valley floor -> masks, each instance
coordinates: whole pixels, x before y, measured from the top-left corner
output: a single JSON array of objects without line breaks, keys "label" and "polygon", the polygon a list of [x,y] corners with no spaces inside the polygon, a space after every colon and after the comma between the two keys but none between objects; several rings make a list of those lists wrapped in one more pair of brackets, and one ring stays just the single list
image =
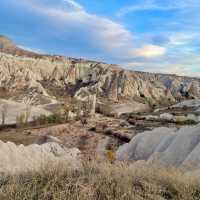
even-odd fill
[{"label": "valley floor", "polygon": [[134,163],[119,162],[115,160],[115,152],[119,146],[130,141],[135,136],[145,131],[152,130],[157,127],[167,127],[179,129],[186,125],[194,125],[199,118],[199,109],[193,108],[174,108],[173,107],[158,110],[150,113],[142,113],[126,115],[119,118],[105,116],[98,114],[92,118],[87,118],[84,122],[80,120],[59,124],[29,125],[25,127],[5,127],[0,129],[0,140],[4,142],[10,141],[19,144],[29,145],[35,143],[42,136],[53,136],[59,139],[66,148],[78,148],[81,152],[81,157],[82,167],[77,169],[70,169],[63,165],[55,166],[48,163],[48,166],[43,166],[40,171],[34,172],[35,171],[10,176],[12,175],[0,174],[0,200],[66,200],[147,200],[196,200],[200,199],[200,187],[199,176],[184,173],[177,169],[171,168],[163,168],[146,165],[142,160]]}]

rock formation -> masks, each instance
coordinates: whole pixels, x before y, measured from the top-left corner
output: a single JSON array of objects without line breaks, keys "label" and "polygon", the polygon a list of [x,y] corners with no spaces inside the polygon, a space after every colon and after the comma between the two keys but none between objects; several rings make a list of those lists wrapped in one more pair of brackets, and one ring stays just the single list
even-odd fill
[{"label": "rock formation", "polygon": [[119,67],[119,66],[79,59],[67,58],[56,56],[41,55],[35,54],[31,55],[25,51],[17,54],[15,50],[17,48],[9,40],[4,38],[0,42],[4,39],[0,55],[0,95],[6,98],[11,98],[18,101],[23,101],[23,98],[34,98],[34,104],[42,104],[56,98],[59,99],[62,95],[72,97],[81,95],[81,98],[96,94],[97,99],[97,103],[100,102],[106,104],[109,102],[113,103],[127,104],[126,108],[129,103],[138,103],[143,104],[142,110],[146,104],[150,107],[154,107],[157,105],[168,105],[183,99],[200,98],[200,80],[196,78],[182,77],[174,75],[155,74],[129,71]]},{"label": "rock formation", "polygon": [[182,102],[177,104],[172,107],[176,108],[191,108],[192,107],[196,108],[200,107],[200,100],[198,99],[194,100],[192,100],[182,101]]},{"label": "rock formation", "polygon": [[72,149],[68,149],[56,143],[46,143],[41,145],[33,144],[28,146],[20,145],[18,146],[13,143],[10,142],[4,143],[0,140],[0,175],[1,173],[8,174],[12,174],[33,171],[37,171],[43,169],[48,166],[48,167],[52,167],[59,164],[63,164],[68,167],[75,168],[80,167],[80,163],[79,156],[80,152],[77,148]]},{"label": "rock formation", "polygon": [[200,151],[200,125],[196,125],[198,126],[186,127],[182,128],[178,130],[170,128],[157,128],[152,131],[147,131],[134,137],[130,143],[124,145],[119,148],[116,154],[117,155],[117,159],[122,160],[131,160],[133,161],[144,160],[148,162],[146,163],[165,166],[170,167],[168,166],[178,167],[184,170],[190,171],[197,170],[200,172],[200,157],[199,159]]},{"label": "rock formation", "polygon": [[15,102],[10,100],[0,99],[0,125],[5,124],[14,124],[17,122],[17,118],[18,118],[22,117],[24,122],[26,121],[27,122],[33,121],[33,119],[39,117],[40,115],[44,115],[48,116],[52,114],[51,112],[44,109],[39,106],[33,106],[28,104]]}]

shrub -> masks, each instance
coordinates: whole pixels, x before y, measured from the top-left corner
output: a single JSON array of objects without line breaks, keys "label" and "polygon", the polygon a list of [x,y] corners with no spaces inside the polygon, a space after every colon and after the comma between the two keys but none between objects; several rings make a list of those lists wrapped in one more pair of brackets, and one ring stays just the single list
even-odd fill
[{"label": "shrub", "polygon": [[57,113],[47,116],[45,115],[40,115],[40,116],[34,119],[34,124],[39,125],[52,124],[63,123],[65,121],[63,116]]},{"label": "shrub", "polygon": [[61,115],[56,113],[55,114],[48,116],[47,117],[47,121],[49,124],[54,123],[62,123],[63,121],[63,119]]},{"label": "shrub", "polygon": [[183,125],[194,125],[198,123],[193,120],[189,119],[188,120],[182,121],[177,120],[176,123],[176,124]]},{"label": "shrub", "polygon": [[112,149],[108,149],[107,151],[106,149],[106,154],[105,154],[108,161],[111,162],[111,163],[115,161],[115,154],[113,150]]},{"label": "shrub", "polygon": [[25,113],[22,113],[16,117],[16,124],[18,128],[21,128],[25,127],[26,123],[26,117]]},{"label": "shrub", "polygon": [[69,119],[69,113],[73,111],[73,106],[69,104],[65,104],[61,109],[61,113],[62,113],[65,120],[66,121],[70,120]]}]

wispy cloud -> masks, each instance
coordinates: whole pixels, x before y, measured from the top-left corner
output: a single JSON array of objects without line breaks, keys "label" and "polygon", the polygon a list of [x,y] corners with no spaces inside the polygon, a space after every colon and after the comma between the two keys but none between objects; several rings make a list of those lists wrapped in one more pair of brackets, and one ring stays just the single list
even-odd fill
[{"label": "wispy cloud", "polygon": [[192,53],[186,53],[178,54],[177,53],[170,55],[166,55],[165,57],[152,59],[153,60],[141,60],[124,63],[120,63],[123,65],[127,67],[128,69],[133,70],[144,71],[160,73],[173,74],[189,76],[196,77],[200,77],[200,58],[198,54]]},{"label": "wispy cloud", "polygon": [[143,0],[139,2],[141,3],[136,4],[134,3],[130,5],[123,7],[117,14],[118,17],[122,17],[128,14],[133,12],[144,11],[165,11],[180,10],[184,10],[200,8],[200,1],[198,0],[164,0],[166,1],[160,0]]}]

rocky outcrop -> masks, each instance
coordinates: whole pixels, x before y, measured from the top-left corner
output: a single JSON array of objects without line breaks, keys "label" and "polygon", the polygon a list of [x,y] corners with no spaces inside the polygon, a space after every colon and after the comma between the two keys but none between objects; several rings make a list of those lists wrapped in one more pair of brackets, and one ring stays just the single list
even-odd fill
[{"label": "rocky outcrop", "polygon": [[72,149],[68,149],[56,143],[46,143],[41,145],[33,144],[28,146],[20,145],[18,146],[13,143],[10,142],[4,143],[0,140],[0,175],[1,173],[8,174],[14,174],[18,173],[34,171],[38,171],[46,168],[47,167],[52,167],[61,164],[74,169],[80,167],[80,163],[79,156],[80,152],[77,148]]},{"label": "rocky outcrop", "polygon": [[41,99],[51,99],[53,95],[59,99],[62,95],[70,96],[87,95],[92,95],[96,94],[98,101],[106,103],[104,100],[117,103],[132,102],[137,102],[143,104],[149,105],[149,107],[153,107],[157,105],[168,105],[180,100],[200,98],[200,80],[196,78],[181,77],[174,75],[167,75],[128,71],[115,65],[112,65],[79,59],[67,58],[56,56],[41,56],[35,57],[28,54],[6,54],[11,52],[5,50],[5,44],[0,57],[0,87],[1,95],[5,93],[4,97],[12,98],[24,96],[34,97],[39,104],[43,103]]},{"label": "rocky outcrop", "polygon": [[190,127],[185,127],[178,130],[170,128],[157,128],[152,131],[147,131],[134,137],[130,143],[124,145],[119,148],[116,154],[117,155],[117,159],[122,160],[130,160],[134,161],[143,160],[147,161],[147,163],[152,164],[165,166],[172,167],[178,167],[184,170],[199,170],[200,173],[200,161],[199,157],[200,151],[200,125]]}]

